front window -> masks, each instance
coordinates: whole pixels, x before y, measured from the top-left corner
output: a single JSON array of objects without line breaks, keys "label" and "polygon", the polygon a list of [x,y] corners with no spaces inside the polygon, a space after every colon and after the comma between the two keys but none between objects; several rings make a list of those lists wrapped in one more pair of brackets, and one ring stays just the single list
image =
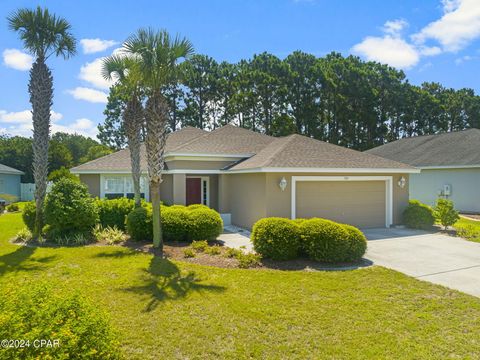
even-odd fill
[{"label": "front window", "polygon": [[[111,199],[115,198],[124,197],[133,198],[134,196],[133,179],[129,176],[109,176],[105,177],[104,184],[104,190],[105,198]],[[140,187],[141,197],[145,199],[145,178],[142,176],[140,179]]]}]

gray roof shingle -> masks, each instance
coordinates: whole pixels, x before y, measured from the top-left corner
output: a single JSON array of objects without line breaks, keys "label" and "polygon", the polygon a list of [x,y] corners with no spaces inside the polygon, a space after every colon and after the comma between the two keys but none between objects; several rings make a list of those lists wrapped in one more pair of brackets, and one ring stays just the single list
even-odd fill
[{"label": "gray roof shingle", "polygon": [[25,173],[21,171],[5,165],[1,164],[0,165],[0,173],[3,174],[13,174],[22,175]]},{"label": "gray roof shingle", "polygon": [[480,166],[480,129],[471,128],[473,129],[434,135],[430,135],[405,138],[368,150],[367,153],[376,155],[408,164],[418,167],[447,166]]}]

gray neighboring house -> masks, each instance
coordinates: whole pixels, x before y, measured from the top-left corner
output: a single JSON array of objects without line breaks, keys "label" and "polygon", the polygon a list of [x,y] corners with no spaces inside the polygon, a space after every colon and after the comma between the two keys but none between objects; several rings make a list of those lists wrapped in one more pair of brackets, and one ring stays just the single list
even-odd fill
[{"label": "gray neighboring house", "polygon": [[406,163],[421,169],[421,173],[410,176],[410,197],[428,204],[433,205],[438,197],[442,197],[452,200],[459,211],[467,213],[480,213],[480,129],[469,129],[462,131],[414,137],[401,139],[367,151],[367,153]]},{"label": "gray neighboring house", "polygon": [[24,173],[21,171],[2,164],[0,164],[0,194],[6,194],[14,196],[18,199],[20,199],[21,193],[21,177]]},{"label": "gray neighboring house", "polygon": [[[401,222],[401,215],[408,202],[408,176],[420,170],[408,165],[373,155],[360,152],[298,135],[276,138],[227,124],[210,132],[188,127],[170,134],[167,139],[165,157],[165,170],[161,187],[161,199],[168,204],[204,204],[219,211],[225,223],[250,228],[260,218],[274,216],[292,218],[322,217],[362,227],[387,227]],[[91,195],[102,198],[132,197],[133,188],[132,183],[129,150],[125,149],[70,169],[88,186]],[[141,188],[144,196],[148,201],[149,195],[145,149],[142,145],[142,173]]]}]

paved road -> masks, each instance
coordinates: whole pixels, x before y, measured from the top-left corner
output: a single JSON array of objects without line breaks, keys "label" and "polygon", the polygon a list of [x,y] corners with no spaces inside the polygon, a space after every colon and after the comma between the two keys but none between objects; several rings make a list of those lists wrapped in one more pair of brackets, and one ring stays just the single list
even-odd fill
[{"label": "paved road", "polygon": [[480,243],[471,242],[439,233],[431,233],[407,229],[367,229],[363,231],[369,240],[367,253],[365,257],[376,264],[396,270],[419,279],[446,286],[476,296],[480,297]]}]

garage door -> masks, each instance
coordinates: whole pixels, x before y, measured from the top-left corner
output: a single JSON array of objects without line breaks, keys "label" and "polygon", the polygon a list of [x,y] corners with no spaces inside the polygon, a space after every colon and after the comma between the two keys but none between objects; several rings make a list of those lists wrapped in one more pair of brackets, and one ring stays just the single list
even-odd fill
[{"label": "garage door", "polygon": [[364,228],[385,227],[386,221],[386,200],[385,181],[298,181],[296,184],[296,218],[303,218],[320,217]]}]

